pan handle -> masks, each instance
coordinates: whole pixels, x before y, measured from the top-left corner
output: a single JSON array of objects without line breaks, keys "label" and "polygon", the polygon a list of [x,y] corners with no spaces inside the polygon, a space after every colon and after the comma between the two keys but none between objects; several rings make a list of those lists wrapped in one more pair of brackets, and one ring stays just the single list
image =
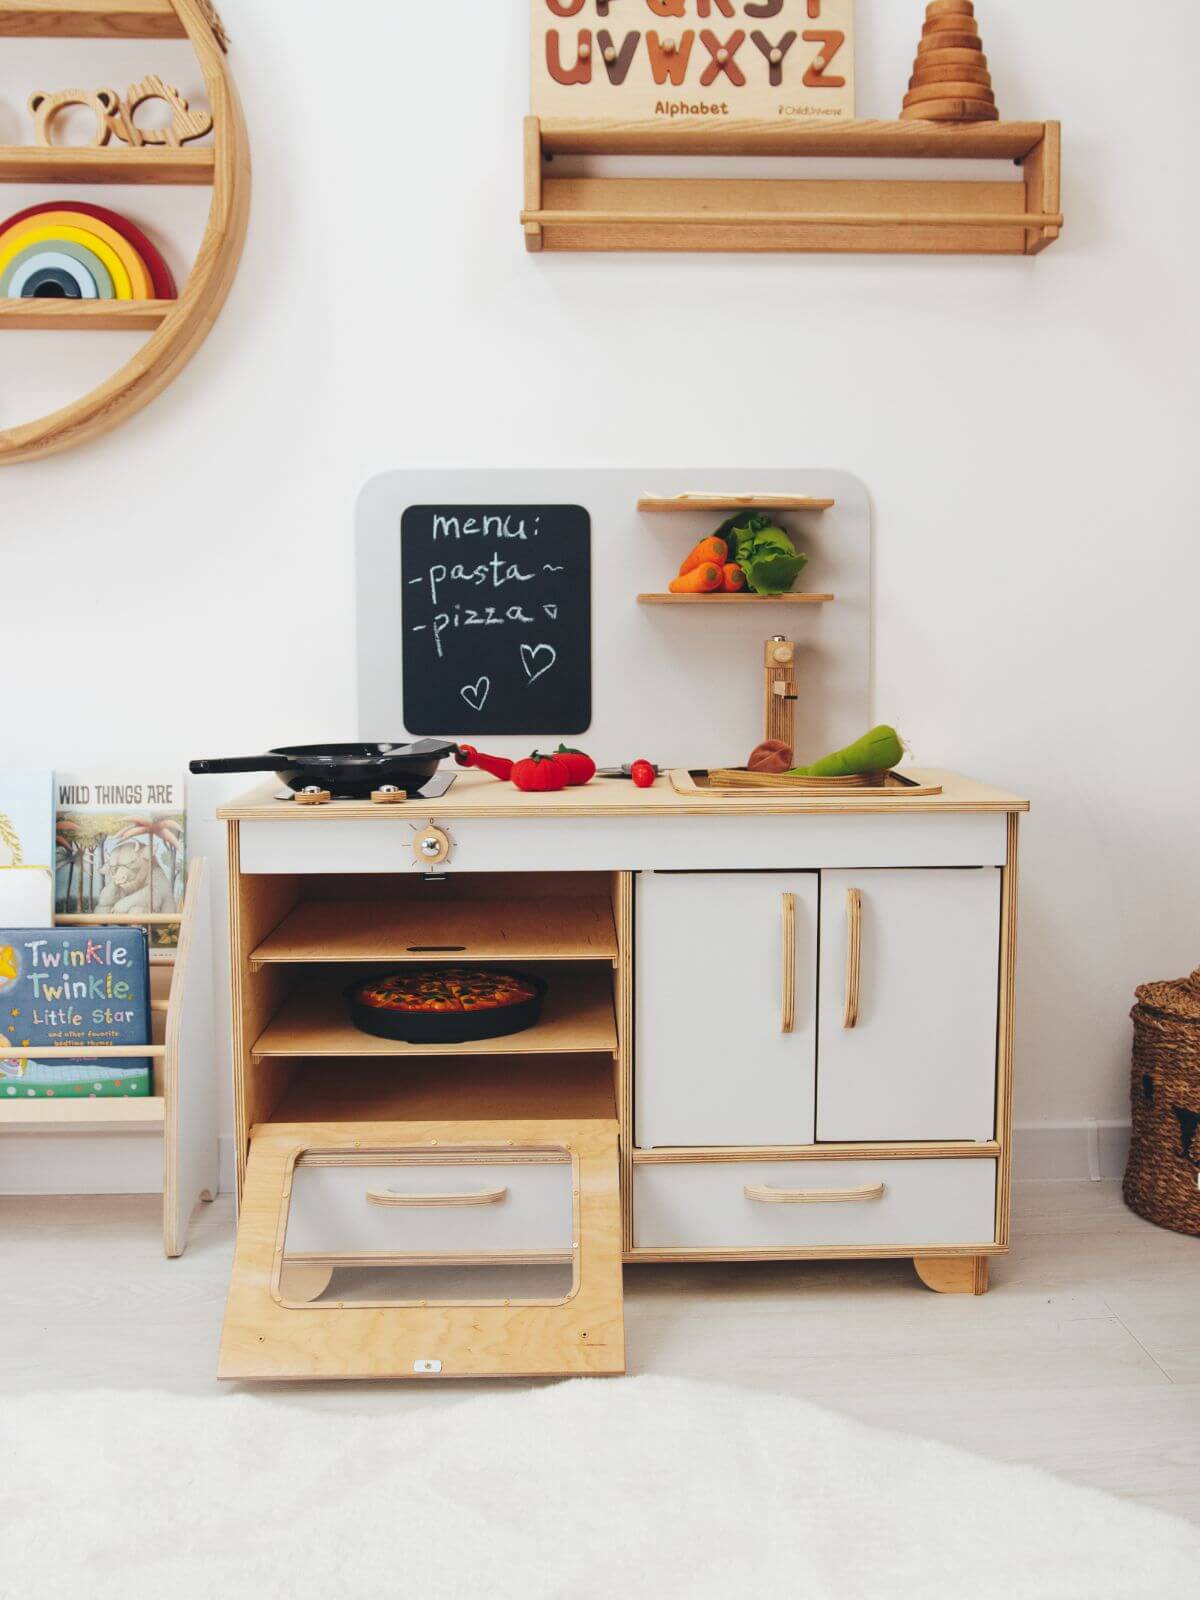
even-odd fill
[{"label": "pan handle", "polygon": [[259,755],[253,757],[194,760],[189,763],[189,770],[192,774],[205,775],[265,771],[275,771],[280,763],[276,757],[269,755]]}]

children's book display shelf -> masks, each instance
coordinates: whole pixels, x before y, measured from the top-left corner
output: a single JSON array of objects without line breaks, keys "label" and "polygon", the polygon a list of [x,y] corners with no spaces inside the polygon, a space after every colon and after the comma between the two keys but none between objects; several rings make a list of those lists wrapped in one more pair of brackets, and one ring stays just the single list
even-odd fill
[{"label": "children's book display shelf", "polygon": [[55,924],[62,927],[179,925],[179,946],[151,964],[153,1043],[141,1049],[129,1046],[4,1049],[6,1059],[151,1059],[155,1094],[145,1098],[0,1100],[0,1134],[102,1134],[161,1131],[163,1139],[163,1237],[166,1256],[175,1257],[183,1253],[190,1219],[197,1201],[213,1199],[218,1179],[215,1090],[213,1079],[211,917],[204,859],[197,859],[189,867],[183,913],[60,915]]},{"label": "children's book display shelf", "polygon": [[[1058,238],[1063,224],[1060,194],[1061,132],[1058,122],[991,122],[962,124],[868,121],[834,123],[696,120],[683,127],[654,123],[582,122],[528,117],[525,124],[525,199],[521,219],[529,251],[751,251],[1037,255]],[[989,161],[1019,166],[1020,181],[907,181],[860,179],[630,177],[554,174],[556,158],[579,156],[714,157],[799,157],[821,160]]]},{"label": "children's book display shelf", "polygon": [[0,465],[33,459],[102,435],[152,400],[179,372],[204,341],[228,294],[239,264],[248,221],[250,168],[247,133],[237,93],[225,62],[226,36],[210,0],[0,0],[0,38],[69,38],[139,40],[187,39],[192,43],[204,80],[213,122],[213,145],[194,149],[152,145],[133,147],[0,146],[0,184],[65,184],[170,185],[211,187],[212,201],[202,242],[187,280],[175,300],[0,300],[0,330],[77,331],[145,331],[151,335],[130,360],[87,395],[41,418],[0,431]]}]

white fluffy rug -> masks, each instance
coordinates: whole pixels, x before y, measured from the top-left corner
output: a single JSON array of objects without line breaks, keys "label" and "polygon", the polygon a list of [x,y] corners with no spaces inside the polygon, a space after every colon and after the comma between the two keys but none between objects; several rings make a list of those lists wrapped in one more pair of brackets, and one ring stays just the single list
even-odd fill
[{"label": "white fluffy rug", "polygon": [[329,1411],[310,1390],[190,1400],[138,1392],[34,1395],[0,1402],[0,1594],[6,1600],[471,1600],[623,1600],[624,1596],[792,1600],[1180,1600],[1200,1582],[1200,1532],[1172,1519],[1061,1483],[1032,1469],[988,1463],[940,1445],[881,1433],[798,1401],[670,1379],[574,1382],[492,1396],[442,1390],[433,1405],[407,1409],[388,1393],[364,1391],[355,1416]]}]

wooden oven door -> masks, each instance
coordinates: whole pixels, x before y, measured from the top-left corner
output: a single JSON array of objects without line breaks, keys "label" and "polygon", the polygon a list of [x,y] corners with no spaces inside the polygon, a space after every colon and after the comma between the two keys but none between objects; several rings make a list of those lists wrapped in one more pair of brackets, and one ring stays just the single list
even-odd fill
[{"label": "wooden oven door", "polygon": [[621,1226],[616,1122],[364,1123],[263,1125],[252,1136],[219,1364],[220,1378],[245,1380],[512,1377],[619,1374],[624,1370]]}]

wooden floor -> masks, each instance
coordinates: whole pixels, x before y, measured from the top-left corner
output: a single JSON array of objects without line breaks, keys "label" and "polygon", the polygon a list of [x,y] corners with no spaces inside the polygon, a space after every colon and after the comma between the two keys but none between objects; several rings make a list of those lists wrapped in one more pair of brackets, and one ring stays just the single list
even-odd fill
[{"label": "wooden floor", "polygon": [[[1154,1229],[1125,1211],[1116,1184],[1029,1184],[1016,1188],[1014,1255],[993,1264],[993,1293],[981,1300],[939,1297],[921,1288],[908,1264],[889,1263],[629,1268],[626,1275],[629,1369],[706,1379],[797,1395],[888,1428],[936,1437],[998,1459],[1036,1463],[1063,1476],[1200,1521],[1200,1242]],[[201,1209],[186,1256],[172,1263],[161,1257],[157,1203],[151,1198],[0,1199],[0,1328],[3,1340],[0,1393],[105,1386],[217,1393],[213,1372],[232,1243],[232,1207],[228,1198]],[[303,1403],[331,1410],[388,1412],[456,1403],[484,1386],[312,1386],[302,1389]]]}]

